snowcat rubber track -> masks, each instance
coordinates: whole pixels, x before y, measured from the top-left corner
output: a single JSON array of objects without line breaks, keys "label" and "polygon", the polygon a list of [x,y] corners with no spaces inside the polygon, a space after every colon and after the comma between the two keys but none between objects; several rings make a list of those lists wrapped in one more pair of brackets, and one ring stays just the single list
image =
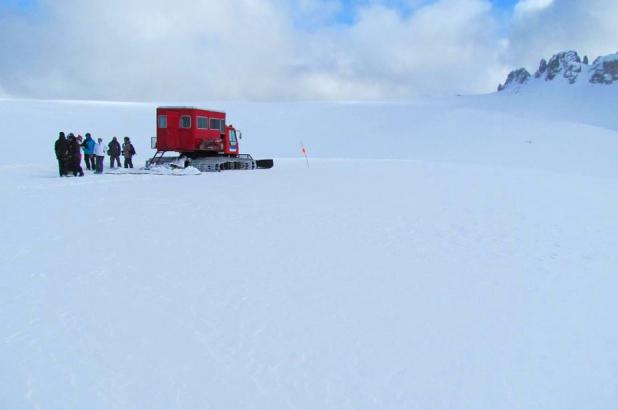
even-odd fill
[{"label": "snowcat rubber track", "polygon": [[273,167],[274,163],[273,159],[255,160],[248,154],[243,154],[235,157],[217,156],[192,158],[182,157],[163,157],[162,155],[157,158],[156,156],[146,164],[146,168],[159,165],[165,165],[182,168],[191,166],[202,172],[216,172],[228,170],[242,170],[269,169]]},{"label": "snowcat rubber track", "polygon": [[260,159],[262,160],[257,160],[255,161],[258,169],[269,169],[273,168],[274,164],[274,161],[271,159]]}]

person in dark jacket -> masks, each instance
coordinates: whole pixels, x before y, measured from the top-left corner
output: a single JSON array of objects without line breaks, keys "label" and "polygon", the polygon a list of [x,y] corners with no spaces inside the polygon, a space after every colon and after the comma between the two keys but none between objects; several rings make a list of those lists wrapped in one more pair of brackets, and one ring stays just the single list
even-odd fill
[{"label": "person in dark jacket", "polygon": [[71,134],[69,140],[69,150],[71,157],[71,169],[74,177],[78,175],[81,177],[85,175],[81,166],[81,147],[79,142],[75,136]]},{"label": "person in dark jacket", "polygon": [[84,142],[82,144],[86,166],[87,170],[95,170],[95,160],[94,149],[96,142],[92,138],[90,133],[86,133]]},{"label": "person in dark jacket", "polygon": [[110,157],[110,168],[113,169],[116,162],[119,168],[121,167],[120,159],[121,151],[121,146],[117,139],[118,138],[114,136],[112,140],[108,145],[108,154]]},{"label": "person in dark jacket", "polygon": [[72,142],[75,138],[73,133],[69,133],[67,136],[68,156],[67,163],[66,161],[65,166],[66,174],[74,173],[73,172],[74,169],[73,156],[74,153],[72,147]]},{"label": "person in dark jacket", "polygon": [[122,153],[124,157],[124,168],[133,168],[132,157],[137,154],[129,138],[130,137],[124,137],[124,142],[122,146]]},{"label": "person in dark jacket", "polygon": [[64,132],[60,132],[58,140],[56,140],[55,145],[55,153],[58,161],[59,169],[59,173],[60,177],[67,175],[67,163],[69,159],[69,146],[65,136]]}]

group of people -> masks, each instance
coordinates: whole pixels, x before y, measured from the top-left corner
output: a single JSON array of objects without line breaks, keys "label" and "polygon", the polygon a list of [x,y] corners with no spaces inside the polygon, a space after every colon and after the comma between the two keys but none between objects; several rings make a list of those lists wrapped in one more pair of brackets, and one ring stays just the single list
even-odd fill
[{"label": "group of people", "polygon": [[101,138],[96,141],[92,138],[90,133],[85,133],[85,140],[80,134],[76,137],[73,133],[69,133],[67,137],[64,132],[60,132],[58,138],[55,143],[55,153],[58,161],[60,177],[67,176],[72,173],[73,176],[84,176],[84,172],[81,166],[82,156],[82,151],[87,170],[92,170],[96,174],[103,174],[105,153],[110,157],[110,168],[115,168],[115,163],[119,168],[121,167],[120,156],[124,156],[124,168],[133,168],[132,158],[136,152],[129,138],[125,136],[122,146],[115,136],[107,145],[107,150]]}]

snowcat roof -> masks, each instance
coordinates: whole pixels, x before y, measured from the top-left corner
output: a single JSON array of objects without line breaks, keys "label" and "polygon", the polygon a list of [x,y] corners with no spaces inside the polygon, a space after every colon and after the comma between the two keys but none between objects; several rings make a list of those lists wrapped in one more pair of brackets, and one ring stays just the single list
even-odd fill
[{"label": "snowcat roof", "polygon": [[226,114],[224,111],[216,110],[205,108],[201,108],[189,106],[164,106],[160,107],[157,107],[157,110],[161,109],[170,110],[189,110],[208,111],[222,114]]}]

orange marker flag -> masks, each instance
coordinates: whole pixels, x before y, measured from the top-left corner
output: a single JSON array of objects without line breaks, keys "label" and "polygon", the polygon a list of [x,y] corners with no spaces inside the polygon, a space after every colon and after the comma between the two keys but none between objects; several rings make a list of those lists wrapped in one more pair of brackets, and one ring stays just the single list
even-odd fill
[{"label": "orange marker flag", "polygon": [[302,153],[306,160],[307,166],[309,169],[309,163],[307,154],[307,150],[305,149],[304,145],[301,140],[301,145]]}]

